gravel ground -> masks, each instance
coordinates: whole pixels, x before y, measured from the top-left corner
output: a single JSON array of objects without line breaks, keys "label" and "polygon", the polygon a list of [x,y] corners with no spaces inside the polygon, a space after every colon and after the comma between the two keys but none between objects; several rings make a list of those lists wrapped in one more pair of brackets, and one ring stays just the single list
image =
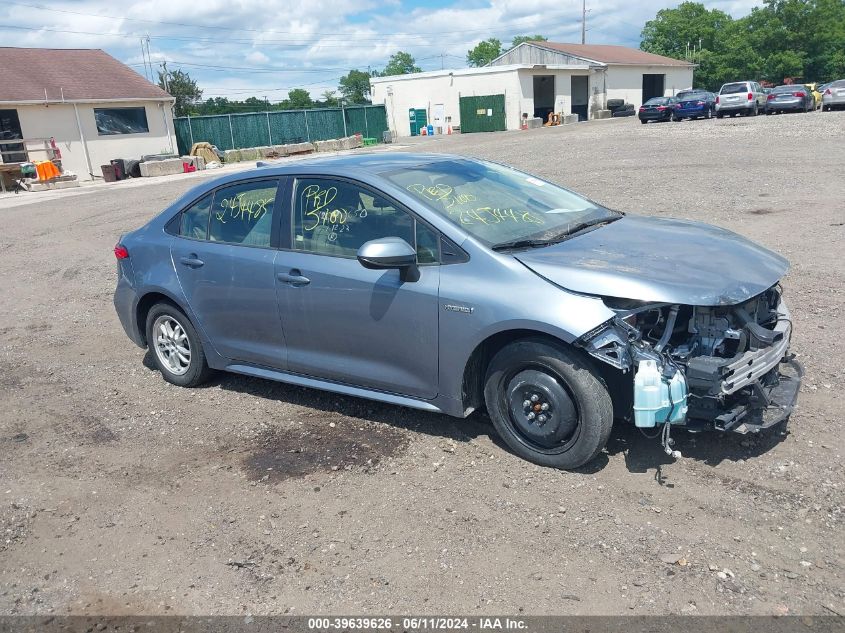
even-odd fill
[{"label": "gravel ground", "polygon": [[616,209],[702,220],[728,227],[786,255],[794,265],[784,285],[795,323],[794,348],[808,371],[789,435],[757,437],[676,434],[682,459],[672,463],[657,444],[627,427],[615,428],[606,452],[589,468],[573,474],[533,466],[504,451],[483,415],[459,420],[232,375],[219,375],[207,387],[188,391],[166,384],[121,330],[110,302],[116,276],[111,248],[120,233],[140,225],[197,180],[175,179],[130,187],[116,185],[30,204],[4,205],[0,257],[0,614],[466,613],[578,614],[843,614],[843,404],[837,393],[845,387],[844,251],[845,241],[845,112],[641,125],[632,118],[523,132],[416,139],[410,149],[469,154],[501,160],[564,184]]}]

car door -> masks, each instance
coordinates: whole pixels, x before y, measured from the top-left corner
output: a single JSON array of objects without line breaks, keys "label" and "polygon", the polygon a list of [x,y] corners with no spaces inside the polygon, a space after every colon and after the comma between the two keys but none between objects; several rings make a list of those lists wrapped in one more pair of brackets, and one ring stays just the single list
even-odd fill
[{"label": "car door", "polygon": [[[287,343],[288,369],[293,372],[372,389],[430,399],[438,394],[438,345],[439,237],[435,231],[375,190],[347,180],[321,177],[298,177],[293,184],[289,244],[279,252],[275,267],[278,300]],[[365,268],[355,259],[358,248],[370,239],[399,236],[417,249],[419,273],[408,278],[397,269],[373,270]]]},{"label": "car door", "polygon": [[281,369],[285,367],[285,346],[276,296],[274,266],[277,251],[279,207],[277,203],[279,178],[241,181],[219,188],[182,212],[179,234],[172,242],[171,251],[174,268],[187,301],[200,326],[218,353],[230,359]]}]

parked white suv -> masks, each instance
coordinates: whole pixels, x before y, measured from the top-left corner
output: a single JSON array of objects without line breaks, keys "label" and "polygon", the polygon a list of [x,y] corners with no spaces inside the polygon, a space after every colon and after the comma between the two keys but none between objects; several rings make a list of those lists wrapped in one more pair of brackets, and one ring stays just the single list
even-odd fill
[{"label": "parked white suv", "polygon": [[721,118],[726,114],[733,116],[740,114],[755,116],[761,111],[765,111],[767,96],[760,85],[756,82],[750,81],[726,83],[722,86],[716,98],[716,118]]}]

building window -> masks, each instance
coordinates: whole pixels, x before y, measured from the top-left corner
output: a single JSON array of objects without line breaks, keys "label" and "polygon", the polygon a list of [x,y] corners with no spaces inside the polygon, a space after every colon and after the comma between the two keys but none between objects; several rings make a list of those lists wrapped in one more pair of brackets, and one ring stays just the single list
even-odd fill
[{"label": "building window", "polygon": [[149,132],[145,107],[124,107],[122,108],[95,108],[94,111],[96,123],[99,135],[133,134]]}]

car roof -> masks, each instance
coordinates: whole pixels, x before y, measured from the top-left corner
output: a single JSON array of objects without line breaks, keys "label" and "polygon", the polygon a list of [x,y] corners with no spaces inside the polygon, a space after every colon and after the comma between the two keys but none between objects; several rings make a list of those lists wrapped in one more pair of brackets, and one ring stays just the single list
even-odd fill
[{"label": "car roof", "polygon": [[190,200],[197,198],[216,188],[249,179],[295,175],[305,172],[316,175],[347,177],[366,181],[381,178],[381,173],[397,169],[411,168],[443,161],[477,162],[469,157],[447,154],[434,154],[386,151],[372,151],[337,156],[316,156],[298,160],[282,159],[275,161],[257,161],[256,167],[212,178],[198,185],[181,196],[172,206],[179,206]]}]

